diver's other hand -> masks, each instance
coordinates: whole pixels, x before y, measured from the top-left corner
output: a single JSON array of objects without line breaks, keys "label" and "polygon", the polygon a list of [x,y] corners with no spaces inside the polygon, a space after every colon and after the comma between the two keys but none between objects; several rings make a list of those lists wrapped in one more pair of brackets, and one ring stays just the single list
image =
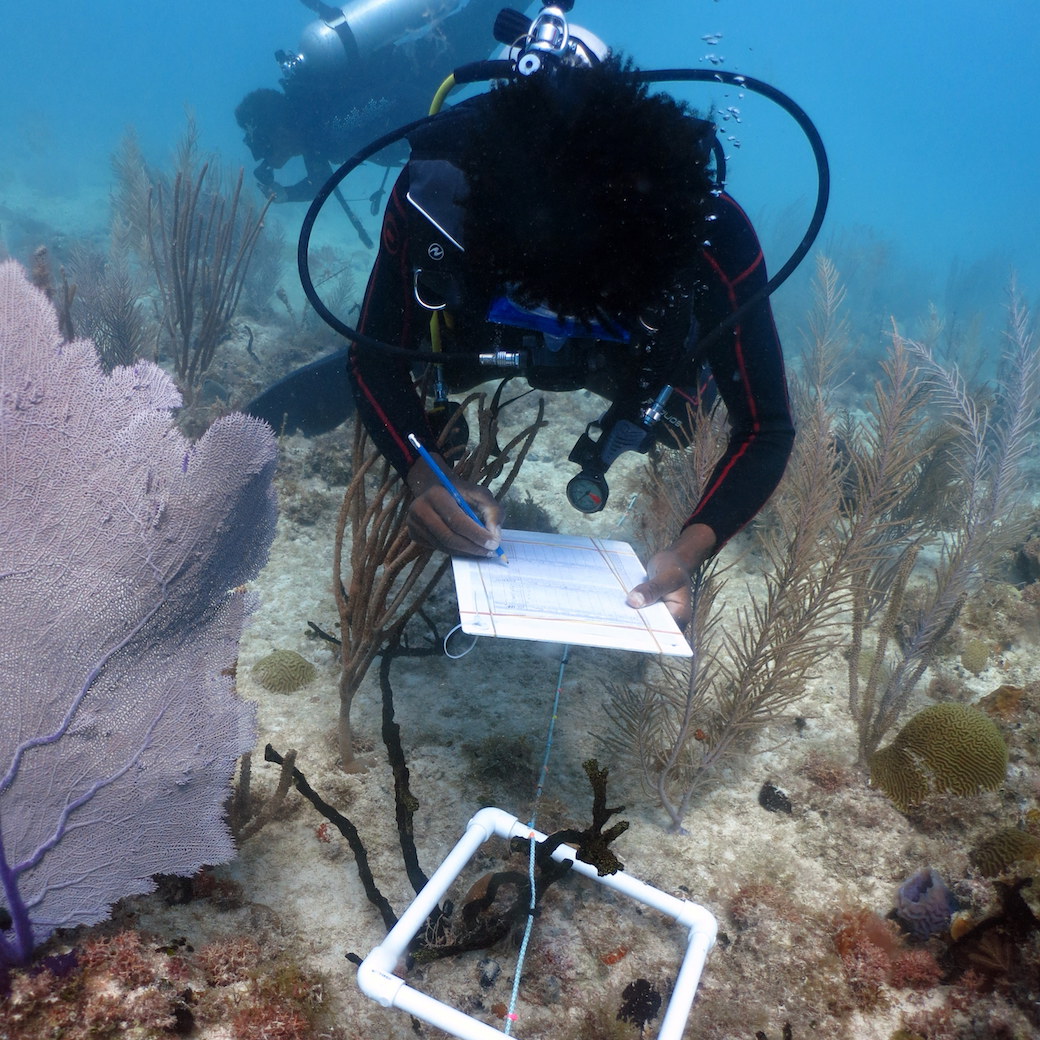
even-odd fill
[{"label": "diver's other hand", "polygon": [[676,552],[666,550],[653,555],[647,565],[648,579],[631,590],[626,599],[627,605],[639,609],[658,602],[663,602],[681,629],[689,622],[691,611],[691,595],[690,590],[691,574]]},{"label": "diver's other hand", "polygon": [[[486,557],[493,556],[501,541],[502,508],[492,494],[484,487],[451,475],[454,486],[482,521],[484,526],[473,521],[458,505],[451,494],[430,471],[428,466],[420,459],[414,464],[406,479],[413,496],[407,519],[409,535],[419,544],[455,555]],[[450,474],[450,468],[443,466],[444,471]]]},{"label": "diver's other hand", "polygon": [[282,203],[290,201],[289,194],[289,189],[272,181],[265,185],[260,185],[261,191],[265,197],[275,204]]},{"label": "diver's other hand", "polygon": [[274,181],[274,169],[264,161],[254,171],[254,177],[261,192],[265,197],[275,203],[288,201],[288,189]]},{"label": "diver's other hand", "polygon": [[691,618],[691,581],[693,573],[711,554],[716,544],[715,533],[706,525],[694,524],[684,530],[677,541],[670,547],[652,556],[647,565],[647,580],[631,590],[626,599],[628,605],[638,609],[662,601],[681,629],[685,628]]}]

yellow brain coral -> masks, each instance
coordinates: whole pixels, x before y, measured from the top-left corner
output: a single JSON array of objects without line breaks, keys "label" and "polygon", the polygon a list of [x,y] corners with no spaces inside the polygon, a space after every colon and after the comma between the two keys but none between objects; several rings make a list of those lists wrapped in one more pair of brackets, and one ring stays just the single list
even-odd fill
[{"label": "yellow brain coral", "polygon": [[967,795],[999,787],[1004,781],[1007,765],[1007,747],[997,726],[986,714],[974,708],[954,703],[933,705],[921,711],[908,722],[889,745],[875,753],[870,762],[872,784],[881,788],[897,807],[904,811],[933,792],[946,792]]},{"label": "yellow brain coral", "polygon": [[1012,828],[1004,828],[978,844],[971,854],[972,863],[983,876],[994,877],[1003,874],[1016,862],[1033,860],[1040,863],[1040,838],[1028,832]]},{"label": "yellow brain coral", "polygon": [[252,672],[258,683],[268,690],[279,693],[291,693],[312,681],[316,674],[315,666],[293,650],[276,650],[254,664]]},{"label": "yellow brain coral", "polygon": [[961,665],[973,675],[979,675],[987,666],[990,654],[988,645],[980,639],[971,639],[963,647],[961,653]]}]

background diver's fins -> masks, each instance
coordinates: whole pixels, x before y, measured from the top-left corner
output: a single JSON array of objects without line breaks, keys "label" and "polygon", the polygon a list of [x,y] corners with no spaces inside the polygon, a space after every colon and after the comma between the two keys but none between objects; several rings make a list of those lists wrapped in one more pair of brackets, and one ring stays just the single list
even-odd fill
[{"label": "background diver's fins", "polygon": [[271,386],[242,409],[248,414],[267,421],[277,433],[300,432],[309,437],[319,435],[335,428],[355,413],[355,406],[346,375],[347,352],[345,348],[298,369]]}]

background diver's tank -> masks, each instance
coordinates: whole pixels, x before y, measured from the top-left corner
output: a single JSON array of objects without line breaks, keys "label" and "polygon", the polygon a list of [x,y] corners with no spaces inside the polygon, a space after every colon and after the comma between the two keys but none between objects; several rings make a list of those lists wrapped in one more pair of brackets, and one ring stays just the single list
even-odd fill
[{"label": "background diver's tank", "polygon": [[386,46],[423,35],[445,19],[466,7],[470,0],[352,0],[341,7],[303,1],[321,16],[304,28],[297,53],[278,52],[276,56],[286,76],[315,76],[330,80],[348,80],[367,58]]}]

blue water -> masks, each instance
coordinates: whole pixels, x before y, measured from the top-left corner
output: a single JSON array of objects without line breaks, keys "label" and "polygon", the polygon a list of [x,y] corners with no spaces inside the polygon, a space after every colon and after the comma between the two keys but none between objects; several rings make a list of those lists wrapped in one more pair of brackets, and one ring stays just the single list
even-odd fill
[{"label": "blue water", "polygon": [[[975,0],[878,0],[856,4],[819,0],[577,0],[572,17],[647,66],[717,66],[766,80],[793,97],[814,119],[825,140],[833,171],[832,204],[819,245],[851,269],[868,263],[879,269],[892,311],[910,315],[934,302],[942,309],[997,306],[1013,270],[1028,301],[1037,303],[1040,287],[1040,140],[1033,112],[1040,89],[1040,10],[1032,0],[1001,0],[984,6]],[[150,161],[163,162],[184,130],[186,108],[193,110],[205,147],[217,149],[229,164],[252,166],[232,116],[235,105],[251,88],[278,85],[274,49],[293,49],[312,13],[296,0],[196,0],[132,5],[122,0],[93,0],[89,3],[4,4],[4,59],[0,66],[0,205],[15,208],[25,184],[43,199],[43,214],[92,189],[100,200],[111,178],[108,163],[127,126],[135,127]],[[792,122],[752,97],[698,87],[687,95],[700,109],[740,109],[720,124],[730,157],[731,188],[756,219],[774,269],[799,239],[815,193],[815,173],[807,148]],[[104,227],[109,214],[98,204],[97,227]]]}]

